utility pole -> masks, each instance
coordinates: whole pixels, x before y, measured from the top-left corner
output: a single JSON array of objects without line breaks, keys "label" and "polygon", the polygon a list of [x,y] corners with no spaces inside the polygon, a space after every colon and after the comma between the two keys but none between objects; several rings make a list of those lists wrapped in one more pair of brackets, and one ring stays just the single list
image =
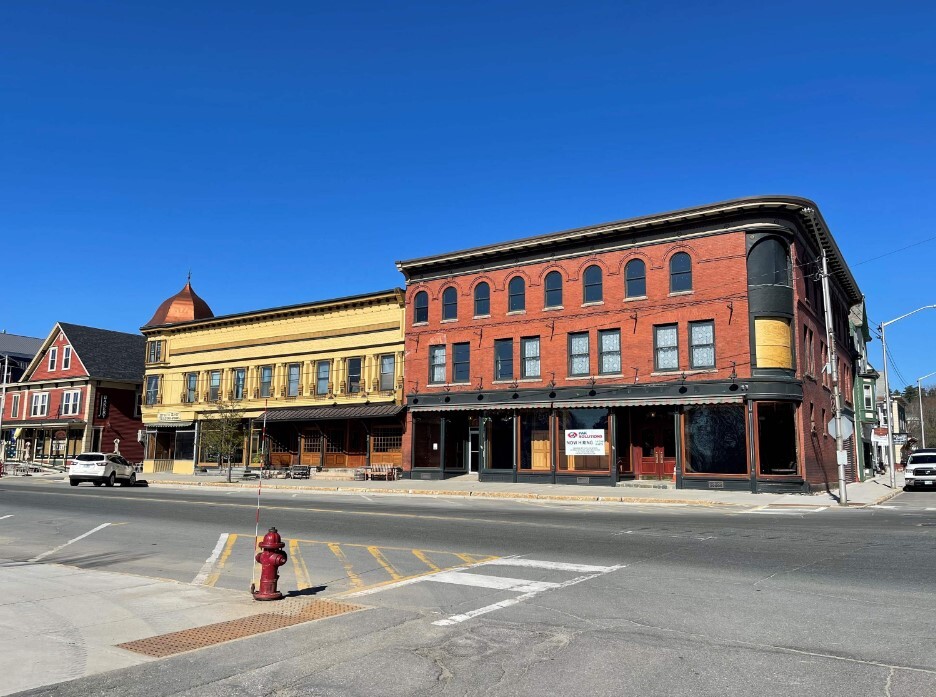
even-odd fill
[{"label": "utility pole", "polygon": [[831,297],[826,252],[823,248],[822,253],[822,285],[824,300],[824,313],[829,362],[828,366],[832,383],[835,428],[836,454],[838,469],[839,491],[839,504],[843,506],[847,505],[847,496],[845,474],[845,465],[847,461],[847,454],[844,448],[844,444],[841,413],[842,409],[842,399],[838,376],[838,361],[835,332],[832,317]]}]

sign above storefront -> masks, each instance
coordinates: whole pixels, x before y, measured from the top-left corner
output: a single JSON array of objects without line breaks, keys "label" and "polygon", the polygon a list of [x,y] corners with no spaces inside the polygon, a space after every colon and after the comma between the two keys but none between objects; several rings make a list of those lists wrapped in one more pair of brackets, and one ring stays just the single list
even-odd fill
[{"label": "sign above storefront", "polygon": [[181,420],[179,412],[163,412],[158,414],[158,422],[177,422]]},{"label": "sign above storefront", "polygon": [[605,455],[605,431],[601,429],[580,429],[578,430],[565,430],[565,451],[566,455]]}]

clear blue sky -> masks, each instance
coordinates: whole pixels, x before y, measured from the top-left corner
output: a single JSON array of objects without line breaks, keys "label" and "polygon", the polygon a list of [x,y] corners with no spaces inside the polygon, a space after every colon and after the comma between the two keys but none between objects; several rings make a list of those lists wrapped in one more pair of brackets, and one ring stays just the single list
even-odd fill
[{"label": "clear blue sky", "polygon": [[[43,337],[57,320],[133,332],[147,321],[160,302],[180,289],[190,268],[195,289],[219,315],[402,286],[395,260],[748,195],[783,192],[816,199],[869,301],[870,318],[878,323],[936,300],[936,240],[863,264],[871,258],[936,236],[931,214],[936,154],[936,10],[931,2],[471,2],[88,2],[32,0],[0,3],[0,226],[5,260],[0,329]],[[936,311],[896,323],[887,333],[901,374],[909,381],[936,369]],[[880,341],[873,342],[872,357],[880,368]]]}]

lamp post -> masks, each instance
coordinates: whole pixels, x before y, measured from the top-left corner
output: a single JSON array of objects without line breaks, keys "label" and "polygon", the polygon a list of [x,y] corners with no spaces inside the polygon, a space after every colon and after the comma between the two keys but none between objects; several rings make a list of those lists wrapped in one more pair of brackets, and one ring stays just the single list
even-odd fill
[{"label": "lamp post", "polygon": [[889,385],[887,362],[887,350],[885,334],[885,327],[916,313],[926,309],[936,309],[936,304],[931,304],[916,309],[889,321],[880,324],[883,357],[884,377],[886,397],[886,405],[888,425],[887,433],[888,443],[888,457],[890,468],[890,483],[892,489],[896,489],[896,468],[893,438],[893,418],[891,400],[891,393]]},{"label": "lamp post", "polygon": [[935,371],[917,379],[918,387],[918,393],[920,413],[920,419],[922,446],[924,449],[926,446],[924,416],[922,394],[922,380],[931,376],[936,375],[936,371]]}]

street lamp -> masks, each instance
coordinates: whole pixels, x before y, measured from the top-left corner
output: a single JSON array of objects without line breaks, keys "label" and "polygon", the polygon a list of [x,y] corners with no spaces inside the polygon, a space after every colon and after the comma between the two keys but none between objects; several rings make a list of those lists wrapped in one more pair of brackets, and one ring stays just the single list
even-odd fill
[{"label": "street lamp", "polygon": [[922,380],[931,376],[936,375],[936,371],[934,371],[917,379],[918,387],[918,393],[920,413],[920,421],[921,431],[922,447],[926,448],[925,431],[924,418],[922,394]]},{"label": "street lamp", "polygon": [[896,489],[896,468],[893,438],[893,420],[891,401],[891,393],[889,385],[887,362],[887,351],[885,333],[885,327],[916,313],[926,309],[936,309],[936,304],[931,304],[916,309],[889,321],[885,322],[880,325],[883,356],[884,379],[886,396],[886,405],[888,425],[887,433],[888,439],[888,456],[890,467],[890,483],[892,489]]}]

